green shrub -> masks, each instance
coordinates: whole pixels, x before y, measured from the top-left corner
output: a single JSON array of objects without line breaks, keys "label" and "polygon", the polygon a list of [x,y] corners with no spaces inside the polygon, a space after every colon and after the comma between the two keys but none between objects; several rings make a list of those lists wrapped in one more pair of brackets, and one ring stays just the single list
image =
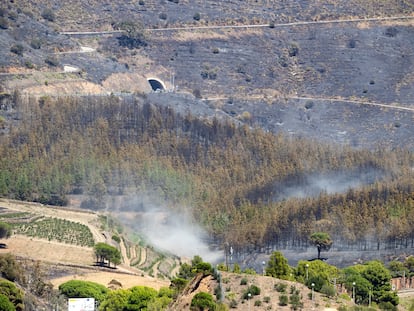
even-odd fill
[{"label": "green shrub", "polygon": [[263,299],[263,300],[265,303],[269,303],[271,299],[270,296],[265,296]]},{"label": "green shrub", "polygon": [[248,279],[246,278],[242,278],[240,282],[240,285],[247,285],[248,281]]},{"label": "green shrub", "polygon": [[60,285],[59,288],[60,293],[68,298],[95,298],[99,302],[103,301],[106,296],[108,289],[104,286],[100,284],[88,281],[74,280],[70,280]]},{"label": "green shrub", "polygon": [[182,278],[173,278],[175,279],[171,280],[171,284],[170,286],[175,292],[179,292],[183,290],[187,284],[189,282],[186,279]]},{"label": "green shrub", "polygon": [[191,302],[191,309],[194,310],[215,310],[216,306],[216,305],[213,299],[212,295],[209,294],[204,292],[198,292],[193,298]]},{"label": "green shrub", "polygon": [[259,300],[257,300],[254,302],[254,306],[261,306],[262,304],[263,303]]},{"label": "green shrub", "polygon": [[241,273],[241,269],[239,264],[235,263],[233,267],[233,273],[237,273],[237,274]]},{"label": "green shrub", "polygon": [[332,297],[336,295],[336,291],[333,285],[329,284],[324,284],[321,289],[320,292],[328,297]]},{"label": "green shrub", "polygon": [[282,283],[278,283],[274,285],[274,289],[279,292],[282,293],[286,293],[287,285],[287,284]]},{"label": "green shrub", "polygon": [[279,304],[280,306],[284,306],[288,305],[288,302],[289,300],[287,295],[280,295],[279,298]]},{"label": "green shrub", "polygon": [[0,294],[0,310],[5,311],[15,311],[16,309],[12,302],[10,301],[6,295],[2,294]]},{"label": "green shrub", "polygon": [[113,235],[112,237],[112,241],[113,240],[118,243],[122,242],[121,241],[120,237],[117,235]]},{"label": "green shrub", "polygon": [[261,290],[260,289],[260,288],[255,285],[252,285],[243,293],[242,298],[245,299],[249,299],[249,293],[251,297],[254,296],[260,295]]},{"label": "green shrub", "polygon": [[246,268],[244,271],[243,269],[243,273],[252,275],[256,275],[256,271],[255,270],[250,268]]},{"label": "green shrub", "polygon": [[394,305],[390,302],[388,300],[387,302],[383,302],[379,303],[378,307],[379,307],[380,310],[389,311],[396,311],[399,309]]},{"label": "green shrub", "polygon": [[260,295],[260,291],[261,292],[260,288],[255,285],[251,285],[249,289],[249,292],[253,295]]},{"label": "green shrub", "polygon": [[300,293],[298,293],[297,291],[289,297],[289,299],[291,306],[292,310],[297,310],[302,308],[303,306],[303,302],[302,304]]},{"label": "green shrub", "polygon": [[206,262],[199,262],[201,263],[197,263],[194,267],[195,268],[197,272],[201,272],[205,275],[211,274],[213,271],[211,264]]},{"label": "green shrub", "polygon": [[15,308],[14,310],[20,311],[25,309],[24,308],[23,299],[24,295],[23,293],[14,283],[7,280],[1,280],[0,283],[0,294],[1,294],[7,297],[10,302],[12,303]]},{"label": "green shrub", "polygon": [[229,307],[233,309],[236,308],[237,308],[238,304],[238,302],[234,299],[232,299],[229,304]]}]

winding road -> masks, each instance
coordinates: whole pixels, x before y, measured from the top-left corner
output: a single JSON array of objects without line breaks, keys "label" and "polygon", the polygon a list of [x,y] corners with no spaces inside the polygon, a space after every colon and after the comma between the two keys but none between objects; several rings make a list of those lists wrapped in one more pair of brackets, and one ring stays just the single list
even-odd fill
[{"label": "winding road", "polygon": [[[284,23],[278,23],[272,24],[268,23],[264,24],[231,25],[222,25],[200,26],[173,27],[161,28],[146,28],[145,31],[149,32],[172,31],[204,30],[224,29],[228,29],[249,28],[260,28],[269,27],[274,28],[287,27],[291,27],[307,25],[334,24],[343,23],[375,22],[382,21],[412,20],[414,20],[414,15],[405,15],[401,16],[380,17],[366,18],[342,19],[329,20],[307,21],[303,21]],[[81,35],[90,36],[107,35],[111,35],[125,32],[122,30],[115,30],[111,31],[63,31],[59,34],[72,36]]]}]

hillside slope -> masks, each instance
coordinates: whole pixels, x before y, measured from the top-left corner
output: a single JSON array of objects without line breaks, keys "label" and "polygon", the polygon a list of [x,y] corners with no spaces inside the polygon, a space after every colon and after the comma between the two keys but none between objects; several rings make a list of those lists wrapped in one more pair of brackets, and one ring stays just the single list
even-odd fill
[{"label": "hillside slope", "polygon": [[[1,8],[2,28],[0,32],[0,66],[2,87],[7,93],[15,90],[32,95],[74,95],[142,92],[149,93],[151,89],[146,79],[154,77],[164,82],[166,87],[182,94],[192,94],[209,101],[213,110],[220,109],[230,117],[242,118],[244,112],[250,113],[248,123],[271,131],[341,143],[353,146],[374,148],[377,144],[413,148],[412,133],[414,69],[413,4],[409,1],[386,0],[379,5],[376,1],[293,1],[288,4],[277,1],[247,1],[241,6],[238,1],[227,1],[219,5],[214,1],[186,1],[94,2],[72,1],[64,4],[51,0],[40,3],[33,1],[3,4]],[[122,46],[120,32],[86,35],[61,34],[68,31],[118,31],[121,23],[132,20],[144,34],[145,44],[132,49]],[[169,95],[165,94],[165,102],[171,101]],[[175,102],[176,108],[180,110],[180,102]]]},{"label": "hillside slope", "polygon": [[[205,292],[213,295],[220,291],[216,289],[221,288],[222,302],[227,305],[231,306],[231,310],[288,310],[296,308],[300,310],[323,310],[327,311],[336,310],[341,306],[350,306],[350,302],[343,299],[328,298],[314,291],[312,299],[312,290],[300,283],[282,280],[271,277],[258,275],[238,274],[220,271],[221,278],[221,282],[211,276],[204,277],[201,275],[196,276],[187,286],[175,301],[169,308],[170,311],[181,310],[190,310],[191,302],[196,293]],[[259,290],[259,295],[252,295],[250,299],[245,298],[248,287],[256,286]],[[295,308],[292,304],[295,294],[299,297],[298,303]],[[284,305],[282,296],[289,297]]]}]

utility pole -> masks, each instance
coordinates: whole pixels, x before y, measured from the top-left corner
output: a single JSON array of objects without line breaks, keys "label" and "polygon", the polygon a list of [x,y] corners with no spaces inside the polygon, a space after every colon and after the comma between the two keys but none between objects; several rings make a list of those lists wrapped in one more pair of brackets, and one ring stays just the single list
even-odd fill
[{"label": "utility pole", "polygon": [[372,290],[370,287],[369,292],[369,309],[371,306],[371,300]]},{"label": "utility pole", "polygon": [[175,91],[175,76],[173,72],[172,76],[172,80],[173,92]]},{"label": "utility pole", "polygon": [[352,291],[352,297],[354,304],[356,303],[355,294],[355,288],[356,282],[353,282],[352,284],[353,288],[352,286],[353,293]]},{"label": "utility pole", "polygon": [[[230,267],[233,263],[233,248],[234,247],[230,246],[229,250],[230,260],[229,265]],[[233,267],[234,269],[234,264]]]},{"label": "utility pole", "polygon": [[403,286],[404,290],[406,286],[405,274],[405,270],[403,270]]},{"label": "utility pole", "polygon": [[227,242],[226,241],[224,249],[225,255],[225,264],[227,271],[229,270],[228,259],[228,251],[229,243]]}]

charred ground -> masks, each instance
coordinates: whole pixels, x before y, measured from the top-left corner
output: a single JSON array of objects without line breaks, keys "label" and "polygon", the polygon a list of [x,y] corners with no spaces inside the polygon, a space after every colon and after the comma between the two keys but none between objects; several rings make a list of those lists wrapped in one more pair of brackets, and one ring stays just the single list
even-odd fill
[{"label": "charred ground", "polygon": [[[206,102],[201,112],[205,115],[221,114],[275,132],[281,132],[364,148],[385,144],[392,147],[413,147],[413,79],[414,47],[412,5],[409,1],[384,1],[379,6],[376,2],[342,1],[332,3],[328,1],[298,1],[289,4],[275,1],[227,1],[218,5],[213,1],[148,1],[115,3],[111,2],[88,2],[76,1],[64,4],[55,1],[7,3],[2,6],[1,57],[3,87],[7,92],[37,87],[37,94],[63,93],[52,86],[61,82],[74,87],[64,89],[65,93],[148,92],[150,88],[145,81],[147,77],[156,77],[166,82],[168,88],[172,88],[172,77],[178,94],[162,94],[156,101],[173,104],[178,111],[186,100],[183,93],[192,94]],[[136,24],[145,43],[132,49],[120,45],[120,33],[109,35],[68,35],[61,32],[118,30],[121,23],[131,21]],[[80,69],[76,74],[61,74],[64,64]],[[56,72],[55,76],[33,77],[35,71]],[[91,82],[98,87],[78,87],[81,81]],[[199,100],[189,97],[190,111]],[[83,45],[95,49],[86,53],[80,52]]]}]

